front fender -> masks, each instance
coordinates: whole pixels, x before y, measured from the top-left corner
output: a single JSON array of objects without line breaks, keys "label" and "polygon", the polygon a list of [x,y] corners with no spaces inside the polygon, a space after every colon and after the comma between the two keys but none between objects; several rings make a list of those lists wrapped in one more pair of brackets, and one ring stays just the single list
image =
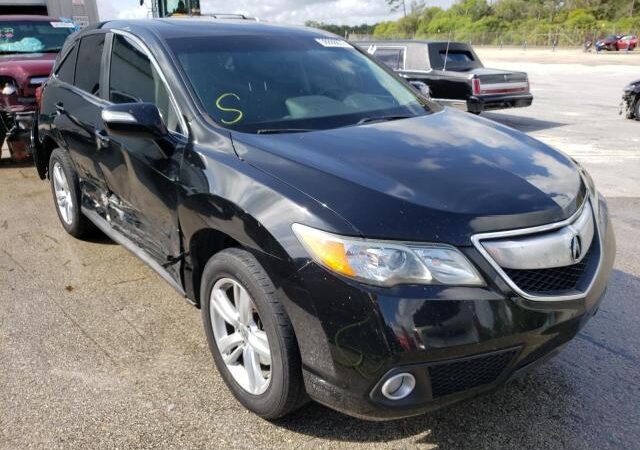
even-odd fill
[{"label": "front fender", "polygon": [[[195,146],[186,150],[181,170],[178,214],[186,251],[192,248],[192,241],[197,234],[207,230],[214,230],[232,239],[254,254],[271,276],[295,330],[305,365],[312,365],[311,361],[304,361],[304,355],[314,355],[313,349],[326,344],[328,338],[318,343],[318,336],[324,336],[326,330],[321,322],[309,318],[318,317],[317,310],[321,306],[311,301],[307,293],[296,291],[294,280],[299,272],[309,261],[309,257],[293,233],[291,227],[292,223],[299,222],[334,232],[356,234],[355,230],[343,219],[300,191],[244,162],[234,153]],[[198,281],[192,274],[193,259],[187,254],[185,261],[184,281],[186,294],[195,301]],[[328,347],[323,354],[329,354]]]}]

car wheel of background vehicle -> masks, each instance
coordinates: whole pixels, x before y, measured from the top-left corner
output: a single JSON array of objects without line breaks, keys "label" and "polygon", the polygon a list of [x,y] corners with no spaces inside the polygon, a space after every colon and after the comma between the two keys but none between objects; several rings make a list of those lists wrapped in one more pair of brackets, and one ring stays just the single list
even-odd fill
[{"label": "car wheel of background vehicle", "polygon": [[306,400],[299,352],[292,325],[284,308],[278,299],[277,291],[267,273],[253,255],[241,249],[232,248],[222,251],[210,259],[203,272],[200,294],[203,321],[208,343],[217,367],[223,379],[236,398],[247,408],[265,419],[277,419],[293,411],[303,404]]},{"label": "car wheel of background vehicle", "polygon": [[92,223],[81,213],[81,192],[78,177],[72,162],[67,152],[61,149],[55,149],[51,155],[49,163],[49,175],[54,202],[61,223],[67,232],[74,237],[79,238],[85,235],[91,229]]},{"label": "car wheel of background vehicle", "polygon": [[635,120],[640,121],[640,95],[636,97],[635,102],[633,109],[633,115],[635,119]]}]

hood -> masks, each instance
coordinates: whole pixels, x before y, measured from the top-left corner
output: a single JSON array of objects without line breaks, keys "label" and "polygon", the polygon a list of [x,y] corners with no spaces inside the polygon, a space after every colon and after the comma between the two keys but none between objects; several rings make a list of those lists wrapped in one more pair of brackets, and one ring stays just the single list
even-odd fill
[{"label": "hood", "polygon": [[14,78],[20,85],[24,86],[32,76],[47,76],[50,74],[57,57],[56,53],[31,53],[29,54],[16,54],[0,55],[0,76],[8,76]]},{"label": "hood", "polygon": [[243,159],[306,193],[350,222],[363,236],[375,238],[447,242],[457,245],[468,245],[473,233],[534,226],[564,220],[573,214],[584,199],[585,189],[576,166],[568,157],[521,133],[491,121],[446,108],[441,112],[409,119],[306,133],[271,135],[232,134],[236,150]]}]

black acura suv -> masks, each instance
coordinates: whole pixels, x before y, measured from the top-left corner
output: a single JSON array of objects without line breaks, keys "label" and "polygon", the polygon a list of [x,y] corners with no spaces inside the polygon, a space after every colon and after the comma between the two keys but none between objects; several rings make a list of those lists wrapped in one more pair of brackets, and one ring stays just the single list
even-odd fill
[{"label": "black acura suv", "polygon": [[372,419],[390,419],[413,415],[492,390],[556,353],[596,313],[614,263],[615,243],[607,207],[588,174],[571,158],[510,128],[434,104],[369,56],[336,36],[316,30],[243,21],[199,19],[103,22],[69,38],[43,91],[32,144],[39,176],[49,178],[61,226],[78,238],[95,226],[146,262],[190,302],[200,307],[210,349],[220,374],[239,401],[260,416],[272,419],[288,414],[309,398],[351,415]]}]

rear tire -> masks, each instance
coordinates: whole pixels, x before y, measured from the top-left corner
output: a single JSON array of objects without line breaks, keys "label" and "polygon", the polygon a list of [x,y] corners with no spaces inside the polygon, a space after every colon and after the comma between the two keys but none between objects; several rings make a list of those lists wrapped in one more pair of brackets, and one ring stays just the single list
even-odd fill
[{"label": "rear tire", "polygon": [[204,268],[200,291],[202,318],[209,347],[219,372],[228,387],[239,402],[262,418],[273,420],[287,415],[302,405],[306,400],[299,350],[292,325],[269,276],[254,256],[243,249],[231,248],[222,251],[211,258]]},{"label": "rear tire", "polygon": [[78,176],[73,164],[67,152],[59,148],[52,151],[49,163],[49,175],[54,202],[59,219],[64,229],[71,235],[77,238],[85,236],[92,227],[91,222],[81,213],[81,191]]}]

